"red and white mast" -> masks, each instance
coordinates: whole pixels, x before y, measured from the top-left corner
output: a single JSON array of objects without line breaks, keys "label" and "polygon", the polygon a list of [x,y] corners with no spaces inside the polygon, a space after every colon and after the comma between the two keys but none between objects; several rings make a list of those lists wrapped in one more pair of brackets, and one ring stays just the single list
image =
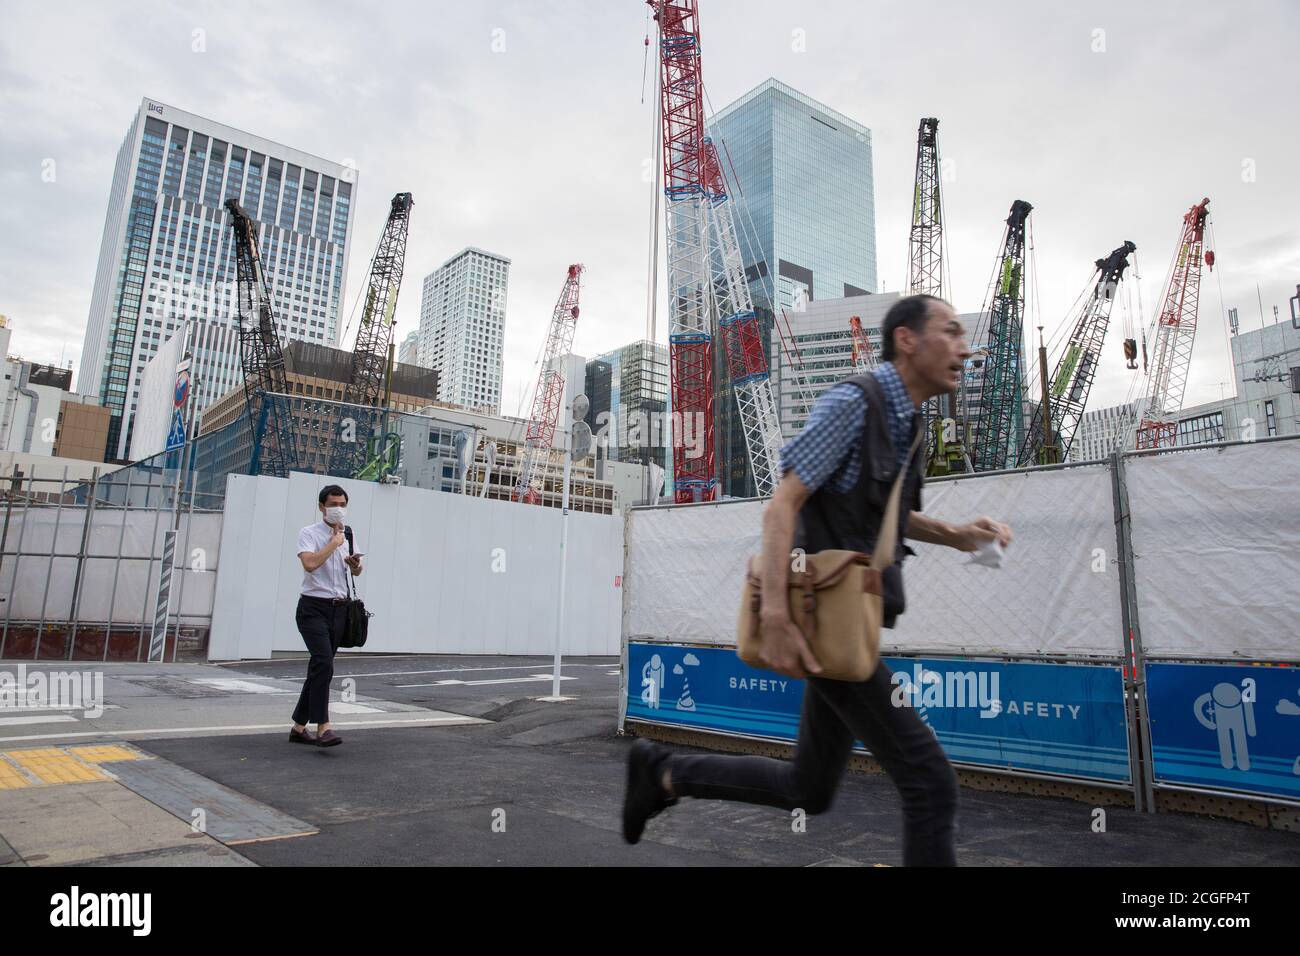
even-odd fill
[{"label": "red and white mast", "polygon": [[[717,493],[713,425],[713,342],[709,314],[710,292],[705,243],[704,194],[702,180],[704,123],[698,15],[695,0],[648,0],[660,29],[660,100],[666,221],[670,375],[674,424],[673,475],[676,502],[715,500]],[[701,440],[686,441],[684,432],[702,430]],[[694,457],[685,454],[688,447],[700,449]]]},{"label": "red and white mast", "polygon": [[565,282],[554,310],[525,440],[519,473],[513,496],[517,500],[533,503],[540,501],[540,489],[532,484],[536,478],[540,487],[540,464],[552,448],[561,405],[564,397],[565,380],[561,363],[571,352],[579,309],[579,289],[582,264],[569,265]]},{"label": "red and white mast", "polygon": [[849,322],[852,347],[851,356],[852,366],[856,374],[866,372],[876,367],[877,363],[872,345],[862,326],[860,316],[850,316]]},{"label": "red and white mast", "polygon": [[1205,198],[1185,214],[1181,234],[1156,325],[1154,351],[1149,392],[1136,433],[1137,449],[1171,447],[1176,443],[1177,419],[1183,403],[1197,321],[1202,261],[1212,269],[1214,262],[1214,252],[1203,249],[1209,199]]}]

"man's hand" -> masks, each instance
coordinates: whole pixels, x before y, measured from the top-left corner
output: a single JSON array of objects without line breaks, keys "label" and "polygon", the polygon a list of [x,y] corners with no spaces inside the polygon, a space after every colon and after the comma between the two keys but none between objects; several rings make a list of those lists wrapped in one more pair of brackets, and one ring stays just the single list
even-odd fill
[{"label": "man's hand", "polygon": [[815,658],[804,636],[788,615],[764,616],[761,621],[761,649],[758,655],[766,668],[792,678],[800,679],[821,673],[822,668]]},{"label": "man's hand", "polygon": [[347,541],[342,528],[335,528],[328,543],[331,551],[340,547]]},{"label": "man's hand", "polygon": [[958,534],[957,549],[966,552],[973,552],[979,550],[981,546],[990,541],[997,540],[1003,548],[1008,547],[1012,539],[1012,532],[1009,526],[987,517],[981,517],[957,529]]},{"label": "man's hand", "polygon": [[361,554],[353,554],[344,558],[345,562],[351,569],[354,576],[361,573]]}]

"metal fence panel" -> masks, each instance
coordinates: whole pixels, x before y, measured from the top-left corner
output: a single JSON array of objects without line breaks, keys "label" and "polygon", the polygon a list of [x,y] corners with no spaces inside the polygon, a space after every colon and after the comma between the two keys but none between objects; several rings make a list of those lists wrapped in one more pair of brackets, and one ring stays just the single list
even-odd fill
[{"label": "metal fence panel", "polygon": [[[1121,617],[1110,469],[1101,464],[1053,470],[1006,473],[929,484],[925,494],[925,514],[957,523],[985,515],[1011,522],[1016,537],[999,570],[978,566],[951,549],[919,543],[904,567],[909,606],[895,630],[884,632],[885,648],[891,652],[1007,656],[1065,655],[1118,659],[1123,655],[1124,637]],[[678,507],[632,509],[629,513],[627,555],[627,639],[725,645],[733,643],[745,563],[761,547],[761,501],[742,501]]]},{"label": "metal fence panel", "polygon": [[1168,454],[1130,457],[1126,463],[1135,558],[1136,590],[1144,652],[1148,657],[1300,661],[1300,643],[1295,639],[1300,612],[1300,511],[1295,494],[1300,471],[1300,440],[1240,444]]}]

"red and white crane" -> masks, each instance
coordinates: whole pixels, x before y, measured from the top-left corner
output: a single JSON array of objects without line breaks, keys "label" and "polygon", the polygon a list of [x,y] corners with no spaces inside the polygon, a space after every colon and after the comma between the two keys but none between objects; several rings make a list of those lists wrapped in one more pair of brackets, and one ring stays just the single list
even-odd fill
[{"label": "red and white crane", "polygon": [[[660,118],[662,126],[663,189],[667,200],[665,220],[669,309],[669,346],[671,397],[674,416],[673,478],[675,499],[678,503],[715,499],[717,480],[714,457],[713,412],[713,346],[709,314],[710,293],[705,258],[702,171],[704,117],[697,10],[694,0],[649,0],[660,32]],[[700,454],[686,456],[683,430],[702,429],[703,435],[692,443]]]},{"label": "red and white crane", "polygon": [[[714,451],[713,350],[715,329],[722,341],[728,374],[735,396],[757,495],[770,495],[776,482],[781,438],[768,367],[737,238],[732,204],[716,149],[705,136],[698,11],[696,0],[648,0],[659,27],[659,85],[666,223],[670,372],[675,429],[673,465],[675,501],[684,502],[713,500],[718,494]],[[701,452],[687,456],[684,432],[702,430],[701,440],[689,443]]]},{"label": "red and white crane", "polygon": [[706,255],[712,271],[712,303],[725,359],[727,372],[736,400],[757,496],[764,497],[771,495],[779,478],[779,454],[783,442],[771,386],[768,360],[764,352],[757,315],[752,304],[752,295],[745,272],[733,216],[734,205],[728,193],[725,180],[714,144],[707,136],[704,140],[703,184],[705,191]]},{"label": "red and white crane", "polygon": [[866,372],[876,367],[877,363],[873,347],[862,326],[860,317],[855,315],[850,317],[849,321],[852,350],[851,354],[852,366],[856,373]]},{"label": "red and white crane", "polygon": [[1136,448],[1172,447],[1176,442],[1177,418],[1182,408],[1198,314],[1202,262],[1213,270],[1214,252],[1203,248],[1209,199],[1205,198],[1185,214],[1179,242],[1171,268],[1156,325],[1148,392],[1136,434]]},{"label": "red and white crane", "polygon": [[555,433],[564,396],[565,380],[561,363],[571,352],[579,309],[580,277],[584,267],[580,264],[573,264],[568,267],[566,279],[553,313],[523,449],[519,473],[513,496],[517,500],[533,503],[540,502],[540,489],[534,486],[534,479],[540,487],[540,465],[553,447]]}]

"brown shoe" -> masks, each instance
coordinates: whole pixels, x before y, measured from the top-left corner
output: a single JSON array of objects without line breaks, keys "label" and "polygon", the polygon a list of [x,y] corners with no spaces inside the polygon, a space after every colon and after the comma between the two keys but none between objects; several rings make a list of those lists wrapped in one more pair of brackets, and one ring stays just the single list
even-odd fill
[{"label": "brown shoe", "polygon": [[319,735],[315,740],[318,746],[325,747],[329,747],[339,745],[343,742],[343,738],[330,729]]},{"label": "brown shoe", "polygon": [[292,729],[289,736],[289,741],[295,743],[313,744],[318,744],[318,738],[308,730],[299,731]]}]

